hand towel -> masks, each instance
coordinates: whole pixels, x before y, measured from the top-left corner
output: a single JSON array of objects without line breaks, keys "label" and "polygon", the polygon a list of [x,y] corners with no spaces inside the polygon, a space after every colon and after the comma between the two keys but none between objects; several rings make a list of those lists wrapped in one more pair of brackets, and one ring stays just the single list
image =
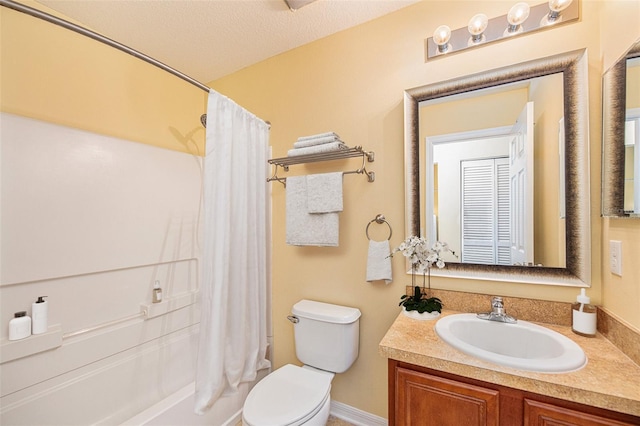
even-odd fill
[{"label": "hand towel", "polygon": [[311,154],[321,153],[326,152],[337,151],[343,149],[349,149],[343,142],[331,142],[333,143],[328,143],[301,148],[290,149],[287,154],[289,156],[297,156]]},{"label": "hand towel", "polygon": [[307,194],[307,213],[322,213],[339,212],[343,210],[343,172],[333,172],[335,173],[314,174],[306,176]]},{"label": "hand towel", "polygon": [[370,282],[378,280],[384,280],[386,284],[392,283],[392,271],[390,253],[390,246],[388,240],[380,241],[369,240],[368,256],[367,260],[366,281]]},{"label": "hand towel", "polygon": [[334,132],[327,132],[323,133],[317,134],[312,135],[304,136],[298,138],[298,141],[302,141],[312,139],[327,137],[334,137],[339,139],[339,135],[338,135]]},{"label": "hand towel", "polygon": [[323,137],[309,139],[301,140],[296,141],[293,145],[294,148],[305,148],[311,146],[319,145],[327,143],[336,142],[343,142],[336,136],[327,136]]},{"label": "hand towel", "polygon": [[339,239],[339,217],[337,212],[332,213],[314,214],[307,213],[307,197],[306,176],[294,176],[292,177],[287,177],[286,188],[286,243],[290,245],[303,246],[322,246],[337,247]]}]

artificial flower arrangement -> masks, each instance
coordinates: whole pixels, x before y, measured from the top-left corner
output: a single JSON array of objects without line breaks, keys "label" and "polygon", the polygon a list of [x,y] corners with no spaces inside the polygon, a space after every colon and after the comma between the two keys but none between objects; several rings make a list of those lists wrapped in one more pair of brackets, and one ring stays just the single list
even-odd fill
[{"label": "artificial flower arrangement", "polygon": [[[443,242],[437,241],[432,245],[424,238],[415,236],[411,236],[406,239],[396,248],[391,252],[391,256],[399,252],[408,259],[412,267],[412,277],[413,295],[402,295],[399,305],[404,307],[405,311],[416,311],[421,314],[425,312],[429,313],[436,312],[440,313],[442,309],[442,301],[436,297],[431,297],[430,290],[430,269],[434,265],[440,269],[445,267],[445,262],[442,258],[443,253],[449,252],[456,256],[456,254],[449,248],[447,243]],[[415,274],[423,274],[423,283],[422,288],[415,285]],[[428,275],[428,289],[425,291],[425,275]]]}]

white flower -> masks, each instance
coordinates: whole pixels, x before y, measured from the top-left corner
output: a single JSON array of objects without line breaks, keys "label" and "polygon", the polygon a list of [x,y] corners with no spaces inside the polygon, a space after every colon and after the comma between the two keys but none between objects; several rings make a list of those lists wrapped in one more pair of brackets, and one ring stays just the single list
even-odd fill
[{"label": "white flower", "polygon": [[418,273],[424,273],[435,264],[439,268],[444,268],[445,263],[441,256],[441,252],[451,252],[455,257],[455,253],[451,250],[446,242],[437,241],[430,247],[427,240],[421,237],[411,236],[406,239],[396,248],[392,251],[391,256],[399,252],[404,256],[409,259],[413,269]]}]

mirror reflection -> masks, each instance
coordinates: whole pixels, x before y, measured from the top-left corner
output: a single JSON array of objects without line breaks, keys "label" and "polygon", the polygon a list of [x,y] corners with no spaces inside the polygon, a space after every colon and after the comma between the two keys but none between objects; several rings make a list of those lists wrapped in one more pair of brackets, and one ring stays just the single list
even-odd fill
[{"label": "mirror reflection", "polygon": [[[406,90],[404,99],[405,121],[405,154],[406,234],[437,238],[452,245],[461,259],[447,259],[446,268],[432,271],[432,275],[472,279],[560,285],[590,285],[591,269],[590,233],[588,89],[587,53],[583,49]],[[528,153],[517,165],[520,153]]]},{"label": "mirror reflection", "polygon": [[603,146],[602,215],[609,217],[623,217],[640,218],[640,137],[640,40],[626,52],[624,56],[605,73],[603,79]]},{"label": "mirror reflection", "polygon": [[624,140],[625,152],[624,200],[624,212],[640,216],[640,150],[638,147],[640,143],[640,57],[636,58],[626,59],[626,106]]},{"label": "mirror reflection", "polygon": [[563,85],[562,72],[517,82],[419,103],[420,139],[423,143],[426,181],[425,212],[426,235],[431,240],[446,240],[459,257],[450,256],[446,261],[476,264],[565,267],[565,241],[563,167],[560,157],[564,134]]}]

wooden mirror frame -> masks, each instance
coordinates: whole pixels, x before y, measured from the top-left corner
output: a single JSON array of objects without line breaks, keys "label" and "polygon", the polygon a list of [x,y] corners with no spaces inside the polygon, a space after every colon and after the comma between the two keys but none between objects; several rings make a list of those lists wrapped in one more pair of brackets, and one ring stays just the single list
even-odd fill
[{"label": "wooden mirror frame", "polygon": [[565,149],[566,245],[566,268],[512,266],[448,263],[444,269],[435,269],[430,272],[435,276],[540,284],[575,286],[591,286],[591,251],[589,149],[588,63],[586,48],[446,81],[413,88],[404,92],[405,138],[405,186],[406,236],[421,234],[421,208],[425,203],[420,198],[420,185],[424,178],[420,173],[419,106],[421,102],[557,73],[563,73],[565,133]]}]

